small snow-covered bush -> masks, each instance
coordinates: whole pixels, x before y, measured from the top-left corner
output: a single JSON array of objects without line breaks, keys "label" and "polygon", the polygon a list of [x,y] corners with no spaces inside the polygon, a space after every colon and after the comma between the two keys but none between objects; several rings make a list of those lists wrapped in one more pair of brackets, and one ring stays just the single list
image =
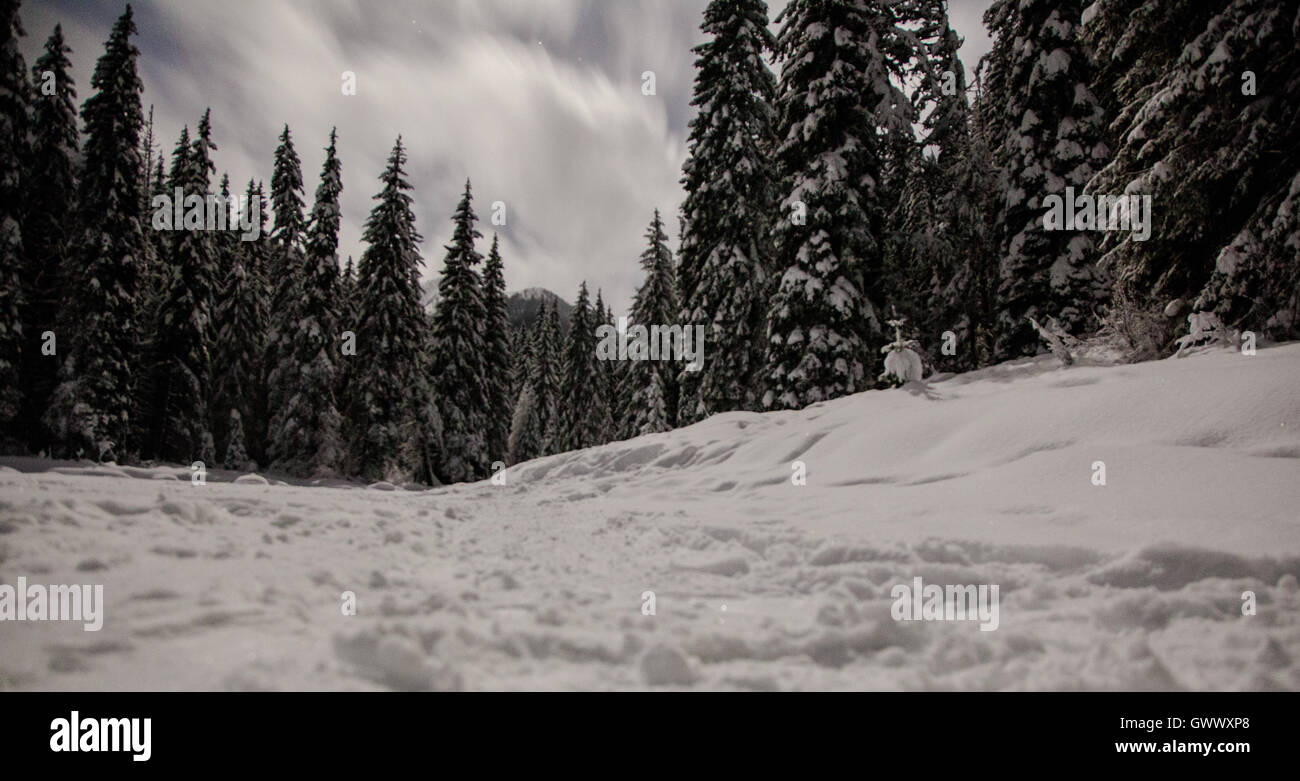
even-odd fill
[{"label": "small snow-covered bush", "polygon": [[1214,312],[1203,311],[1190,313],[1187,318],[1189,326],[1189,333],[1175,340],[1178,347],[1176,355],[1180,357],[1196,348],[1213,344],[1224,344],[1228,343],[1226,330],[1221,320]]},{"label": "small snow-covered bush", "polygon": [[908,382],[921,381],[923,373],[923,364],[919,353],[920,347],[916,341],[902,338],[901,329],[906,319],[896,317],[886,322],[895,329],[895,340],[881,348],[881,352],[885,353],[884,370],[878,377],[878,381],[888,387],[899,387]]}]

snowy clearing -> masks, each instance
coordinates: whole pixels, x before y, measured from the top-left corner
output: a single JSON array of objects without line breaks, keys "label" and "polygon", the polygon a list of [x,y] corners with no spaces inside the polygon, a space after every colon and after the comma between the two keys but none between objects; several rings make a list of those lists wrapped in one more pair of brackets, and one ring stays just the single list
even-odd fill
[{"label": "snowy clearing", "polygon": [[[1244,355],[1224,350],[1139,365],[1058,367],[1051,357],[1014,362],[899,390],[867,392],[791,413],[721,415],[685,429],[528,462],[509,469],[504,487],[486,482],[427,491],[290,484],[213,471],[206,486],[191,485],[188,467],[142,469],[13,458],[0,461],[0,583],[104,584],[103,630],[87,633],[78,622],[0,621],[0,689],[619,689],[658,686],[712,689],[1300,689],[1300,343]],[[890,589],[918,577],[935,584],[999,584],[1001,624],[987,633],[974,622],[903,622],[892,620]],[[356,593],[357,615],[341,614],[344,591]],[[792,485],[793,461],[806,465],[807,485]],[[1244,591],[1256,594],[1257,614],[1242,615]],[[655,592],[655,615],[642,615],[644,591]],[[1096,461],[1105,463],[1106,485],[1093,485]]]}]

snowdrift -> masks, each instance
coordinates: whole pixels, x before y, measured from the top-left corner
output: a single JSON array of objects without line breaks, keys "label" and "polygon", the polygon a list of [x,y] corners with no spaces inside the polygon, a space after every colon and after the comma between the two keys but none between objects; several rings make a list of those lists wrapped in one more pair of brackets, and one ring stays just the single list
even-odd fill
[{"label": "snowdrift", "polygon": [[[459,689],[672,687],[766,689],[1298,689],[1300,681],[1300,344],[1243,355],[1225,350],[1139,365],[1059,367],[1050,356],[841,399],[796,412],[718,415],[693,427],[515,465],[503,481],[423,491],[294,485],[216,472],[200,487],[180,468],[137,469],[7,458],[0,469],[0,583],[104,584],[103,630],[85,633],[80,623],[0,621],[0,689]],[[997,584],[1001,595],[999,628],[983,633],[975,622],[896,621],[891,615],[891,589],[918,577],[935,584]],[[345,591],[356,595],[356,615],[344,615]]]}]

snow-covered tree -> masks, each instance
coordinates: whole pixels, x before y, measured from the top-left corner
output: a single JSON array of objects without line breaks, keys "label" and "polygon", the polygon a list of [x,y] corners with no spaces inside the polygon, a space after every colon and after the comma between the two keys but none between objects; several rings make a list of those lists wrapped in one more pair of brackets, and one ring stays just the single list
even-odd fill
[{"label": "snow-covered tree", "polygon": [[19,38],[25,35],[20,19],[16,0],[6,0],[0,7],[0,442],[25,438],[18,416],[24,405],[20,372],[24,357],[40,350],[37,336],[23,322],[29,308],[24,300],[25,285],[23,239],[23,211],[26,197],[22,167],[29,158],[30,89],[25,62],[19,48]]},{"label": "snow-covered tree", "polygon": [[[259,240],[242,241],[233,228],[229,233],[229,254],[226,258],[215,313],[215,388],[213,396],[214,437],[219,452],[226,454],[226,465],[232,464],[229,455],[235,446],[234,422],[239,422],[239,464],[229,468],[243,468],[244,463],[254,459],[254,449],[249,442],[256,436],[257,426],[249,426],[262,412],[265,392],[263,380],[262,353],[269,323],[267,295],[260,267],[263,257]],[[250,179],[245,190],[245,209],[259,209],[261,195]]]},{"label": "snow-covered tree", "polygon": [[612,422],[600,386],[601,367],[596,355],[597,338],[595,332],[599,323],[591,307],[587,287],[585,281],[581,284],[578,297],[570,316],[570,325],[565,349],[559,413],[557,451],[576,450],[607,442]]},{"label": "snow-covered tree", "polygon": [[521,387],[512,412],[511,425],[507,449],[507,464],[514,464],[536,457],[544,451],[544,432],[542,420],[542,406],[539,402],[538,393],[537,353],[535,349],[535,338],[541,333],[540,319],[531,330],[521,330],[522,351],[516,354],[516,363],[522,367],[520,380]]},{"label": "snow-covered tree", "polygon": [[922,380],[923,368],[922,361],[918,353],[919,345],[915,340],[903,338],[902,329],[907,320],[895,314],[887,323],[894,331],[894,340],[880,349],[884,356],[884,370],[878,378],[879,382],[888,387],[899,387],[908,382],[918,381]]},{"label": "snow-covered tree", "polygon": [[[626,437],[671,430],[675,416],[676,378],[680,365],[669,356],[661,356],[659,360],[632,360],[626,372],[624,396],[628,399],[624,422]],[[641,326],[648,330],[652,326],[668,327],[675,323],[675,317],[680,310],[676,295],[675,267],[657,208],[645,236],[648,244],[639,259],[646,278],[634,296],[629,327]]]},{"label": "snow-covered tree", "polygon": [[778,18],[784,22],[777,40],[781,68],[777,159],[781,182],[780,216],[775,225],[776,268],[768,315],[764,407],[796,408],[870,387],[868,344],[881,340],[878,319],[883,229],[879,206],[882,152],[881,134],[910,134],[911,105],[890,78],[901,56],[890,52],[898,41],[894,6],[853,0],[792,0]]},{"label": "snow-covered tree", "polygon": [[[1213,4],[1183,0],[1099,0],[1089,8],[1084,32],[1095,48],[1101,96],[1113,116],[1114,158],[1089,188],[1095,192],[1147,194],[1152,198],[1150,237],[1140,242],[1132,232],[1107,234],[1102,265],[1116,277],[1116,293],[1157,318],[1170,301],[1189,301],[1196,312],[1214,312],[1228,328],[1252,329],[1282,338],[1300,335],[1300,173],[1300,117],[1294,96],[1300,92],[1300,55],[1294,42],[1300,23],[1295,4],[1261,0],[1225,0]],[[1171,336],[1179,321],[1170,318],[1163,337]]]},{"label": "snow-covered tree", "polygon": [[366,223],[362,238],[368,245],[359,262],[357,346],[348,418],[353,428],[350,455],[356,472],[369,480],[390,479],[420,468],[403,455],[402,448],[416,433],[422,463],[427,463],[429,451],[437,445],[422,439],[435,425],[430,388],[426,380],[425,344],[429,326],[421,305],[419,240],[404,169],[406,155],[399,136],[380,178],[383,185]]},{"label": "snow-covered tree", "polygon": [[[623,405],[620,398],[622,372],[626,369],[626,362],[613,360],[598,360],[596,365],[597,369],[596,383],[609,416],[609,427],[603,438],[605,442],[616,440],[622,435],[623,429],[621,414]],[[615,327],[615,321],[612,312],[603,300],[602,292],[598,289],[593,315],[595,319],[594,328],[604,325]]]},{"label": "snow-covered tree", "polygon": [[771,263],[769,232],[775,206],[775,171],[770,157],[775,146],[774,108],[776,80],[763,57],[776,47],[768,27],[767,6],[763,0],[713,0],[706,9],[701,30],[713,38],[696,47],[696,76],[692,104],[700,109],[691,123],[683,181],[687,194],[682,209],[685,220],[677,272],[682,325],[704,325],[708,359],[698,373],[679,367],[678,425],[693,422],[715,412],[754,408],[758,374],[764,359],[765,276]]},{"label": "snow-covered tree", "polygon": [[277,362],[270,370],[268,381],[270,420],[268,432],[270,460],[275,467],[300,475],[329,475],[337,471],[342,457],[341,421],[335,402],[336,376],[341,344],[336,312],[339,268],[337,254],[340,220],[341,164],[336,153],[336,132],[332,130],[307,230],[298,297],[283,301],[273,314],[275,337],[278,341]]},{"label": "snow-covered tree", "polygon": [[[104,54],[98,61],[91,81],[92,95],[83,103],[84,163],[79,185],[79,234],[74,255],[78,270],[71,281],[67,359],[61,370],[61,386],[47,422],[66,439],[61,450],[97,458],[122,458],[128,453],[135,374],[140,326],[137,307],[142,260],[146,253],[143,215],[140,210],[142,182],[139,147],[143,118],[140,96],[143,89],[136,67],[139,51],[130,40],[136,31],[129,4],[112,29]],[[65,341],[60,338],[60,355]]]},{"label": "snow-covered tree", "polygon": [[24,317],[23,382],[27,407],[23,416],[28,428],[28,446],[36,450],[46,449],[48,442],[38,423],[49,405],[59,376],[57,355],[45,355],[41,349],[44,332],[51,331],[61,340],[68,324],[58,322],[60,308],[71,273],[70,256],[76,226],[67,217],[76,212],[76,193],[79,158],[75,86],[70,73],[69,48],[64,41],[60,25],[55,27],[33,69],[33,74],[41,83],[49,83],[42,74],[51,73],[54,93],[35,92],[33,103],[33,126],[42,130],[32,134],[31,156],[26,176],[23,244],[26,256],[24,300],[27,308]]},{"label": "snow-covered tree", "polygon": [[447,252],[438,288],[439,300],[433,319],[432,375],[442,418],[442,460],[438,477],[444,482],[457,482],[475,479],[486,474],[488,469],[487,432],[490,396],[485,374],[484,330],[486,315],[483,298],[483,284],[476,267],[483,257],[474,248],[474,239],[481,237],[476,227],[469,180],[453,217],[454,230],[451,244],[445,247]]},{"label": "snow-covered tree", "polygon": [[484,379],[487,390],[487,450],[488,462],[505,459],[513,409],[511,402],[510,385],[512,370],[510,335],[504,277],[498,237],[494,235],[482,278],[483,290],[482,295],[485,317],[483,323]]},{"label": "snow-covered tree", "polygon": [[[206,435],[210,437],[208,407],[212,373],[213,321],[217,267],[215,242],[201,219],[194,222],[187,220],[181,226],[173,225],[169,254],[164,260],[163,287],[153,319],[148,390],[148,438],[145,453],[158,458],[187,463],[200,458]],[[212,148],[209,115],[205,112],[197,138],[192,141],[185,127],[174,151],[168,188],[182,191],[186,201],[196,198],[206,206],[212,165],[208,150]],[[191,215],[191,207],[186,205],[185,214]]]},{"label": "snow-covered tree", "polygon": [[1067,187],[1079,193],[1110,156],[1103,135],[1103,111],[1092,94],[1088,49],[1079,36],[1083,0],[997,0],[985,13],[985,23],[999,40],[990,57],[990,98],[1001,115],[1002,140],[999,157],[1006,178],[999,305],[998,355],[1004,358],[1037,353],[1040,343],[1027,318],[1056,315],[1065,331],[1078,334],[1096,327],[1094,312],[1106,296],[1106,282],[1098,268],[1094,240],[1090,233],[1063,229],[1047,230],[1044,217],[1047,196],[1065,197]]},{"label": "snow-covered tree", "polygon": [[[300,158],[294,148],[289,128],[286,123],[279,138],[279,144],[275,151],[270,200],[274,213],[272,232],[275,248],[269,268],[270,278],[274,280],[282,280],[286,277],[300,278],[302,274],[292,273],[298,270],[300,260],[292,256],[301,253],[306,226],[303,195],[304,189]],[[276,308],[282,303],[279,297],[281,292],[289,294],[296,292],[293,287],[284,287],[282,282],[277,289]]]},{"label": "snow-covered tree", "polygon": [[544,300],[534,330],[534,336],[532,348],[534,369],[532,377],[539,438],[537,450],[529,458],[558,452],[556,443],[559,427],[559,408],[563,401],[560,395],[563,370],[562,365],[562,341],[560,323],[557,307]]}]

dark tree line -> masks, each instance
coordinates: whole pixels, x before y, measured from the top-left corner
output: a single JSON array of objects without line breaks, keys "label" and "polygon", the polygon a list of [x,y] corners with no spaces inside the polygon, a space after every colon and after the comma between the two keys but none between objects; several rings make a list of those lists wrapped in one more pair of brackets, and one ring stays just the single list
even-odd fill
[{"label": "dark tree line", "polygon": [[[268,191],[256,180],[241,189],[263,223],[256,239],[184,223],[156,231],[150,219],[154,197],[231,195],[228,179],[216,179],[210,116],[182,132],[168,160],[159,153],[142,107],[131,9],[116,22],[79,111],[62,33],[57,27],[30,72],[20,55],[18,2],[0,0],[0,423],[6,448],[98,459],[202,460],[241,469],[253,463],[295,474],[450,482],[486,477],[496,465],[671,429],[719,412],[799,407],[875,387],[887,319],[905,317],[934,370],[964,371],[1044,350],[1031,322],[1053,318],[1074,337],[1116,340],[1134,359],[1168,354],[1189,313],[1212,313],[1224,326],[1282,340],[1300,332],[1300,54],[1294,45],[1300,22],[1296,4],[1251,0],[1078,0],[996,0],[984,16],[995,42],[968,84],[943,0],[790,0],[772,33],[763,0],[713,0],[705,10],[697,67],[676,257],[658,210],[650,221],[630,323],[704,329],[706,350],[699,372],[674,361],[600,361],[597,332],[615,320],[601,293],[581,284],[566,330],[548,303],[530,327],[510,329],[500,246],[494,236],[485,258],[469,181],[454,211],[433,313],[421,307],[421,253],[400,137],[387,160],[357,263],[337,257],[342,170],[332,130],[311,206],[290,129],[280,135]],[[1045,203],[1069,188],[1078,194],[1151,195],[1151,234],[1046,229]]]}]

